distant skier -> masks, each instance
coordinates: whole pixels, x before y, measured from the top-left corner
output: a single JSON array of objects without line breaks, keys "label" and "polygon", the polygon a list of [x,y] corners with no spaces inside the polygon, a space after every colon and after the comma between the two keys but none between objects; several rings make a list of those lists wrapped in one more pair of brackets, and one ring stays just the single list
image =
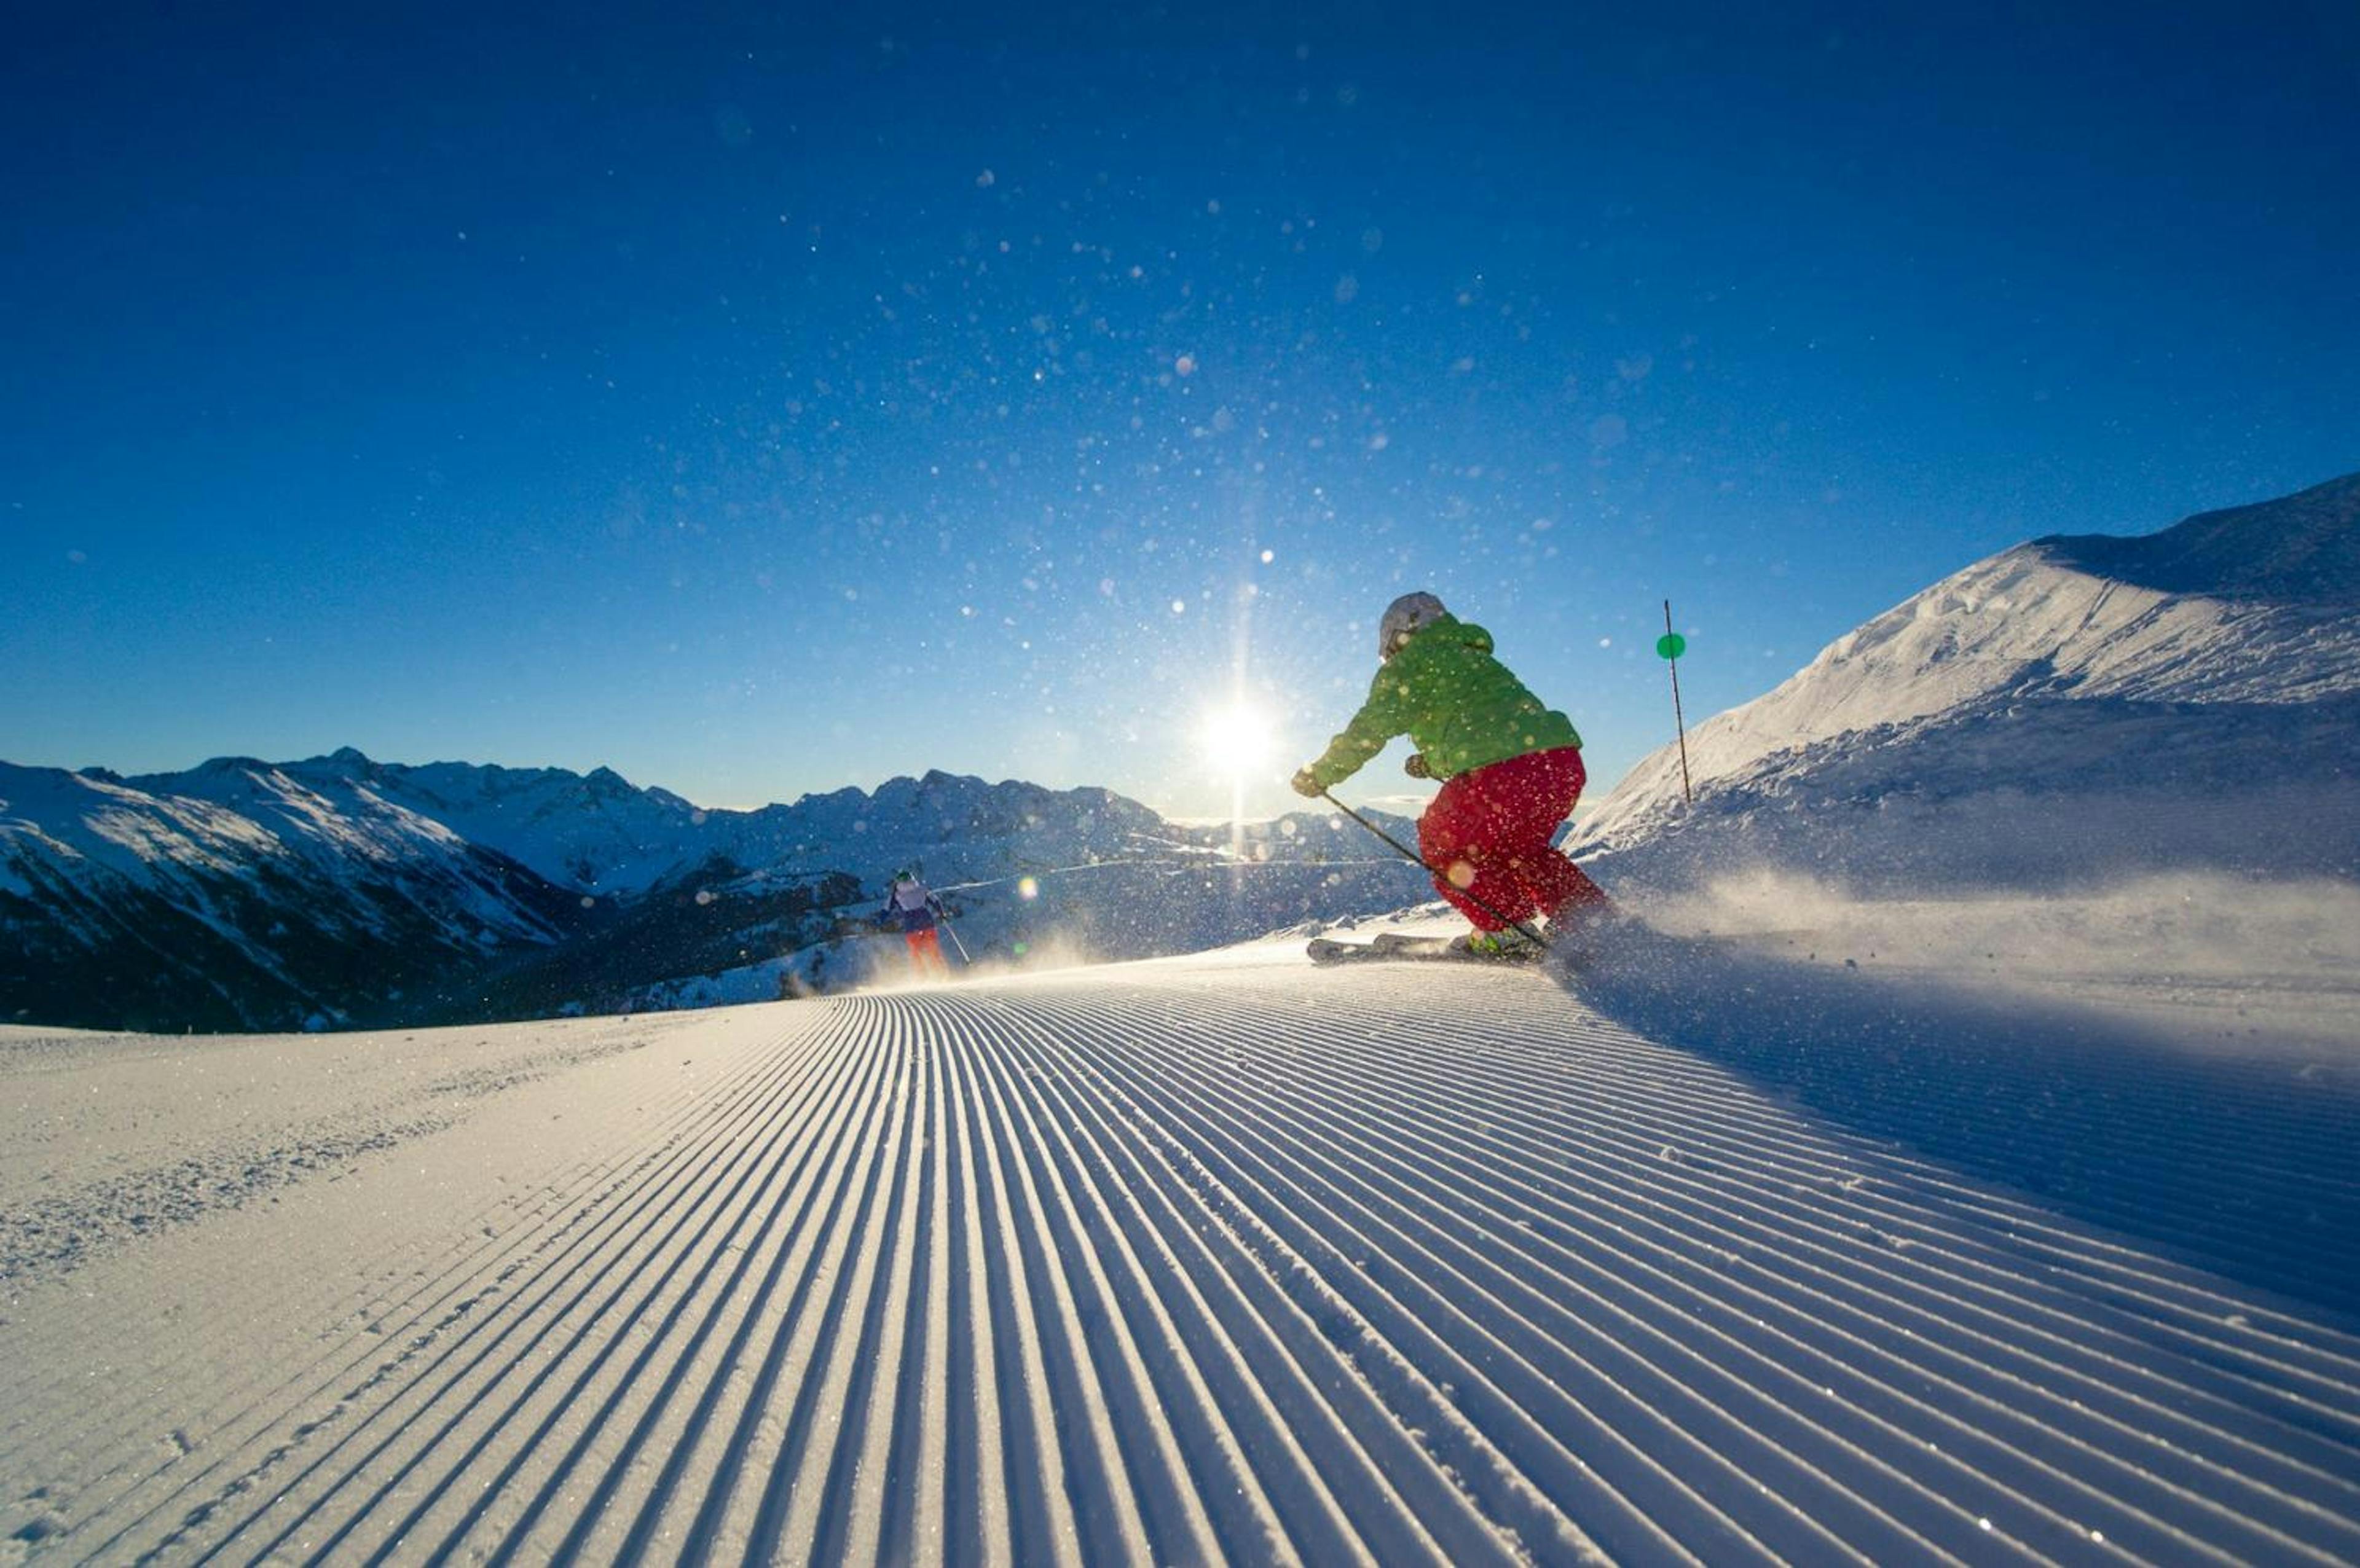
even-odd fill
[{"label": "distant skier", "polygon": [[1528,956],[1535,944],[1516,928],[1544,918],[1557,926],[1577,911],[1602,911],[1612,906],[1603,890],[1550,843],[1557,826],[1570,815],[1586,779],[1579,734],[1565,713],[1547,708],[1494,658],[1489,632],[1454,618],[1434,594],[1404,593],[1387,608],[1380,624],[1380,667],[1364,704],[1318,758],[1296,772],[1291,783],[1298,793],[1314,798],[1349,777],[1399,735],[1407,734],[1419,749],[1404,764],[1411,776],[1444,781],[1419,822],[1419,848],[1440,893],[1478,928],[1452,945],[1483,955]]},{"label": "distant skier", "polygon": [[921,880],[914,867],[904,867],[895,873],[880,916],[880,923],[890,923],[903,933],[910,954],[912,971],[922,977],[932,974],[947,978],[950,970],[940,948],[937,920],[946,912],[938,897]]}]

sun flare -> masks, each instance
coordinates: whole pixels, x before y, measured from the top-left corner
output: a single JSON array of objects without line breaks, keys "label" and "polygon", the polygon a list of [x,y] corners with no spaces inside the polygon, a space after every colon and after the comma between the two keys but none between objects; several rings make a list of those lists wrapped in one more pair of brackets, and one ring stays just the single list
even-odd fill
[{"label": "sun flare", "polygon": [[1240,779],[1268,768],[1276,754],[1275,737],[1268,715],[1249,704],[1238,703],[1207,712],[1198,722],[1197,734],[1202,756],[1208,768],[1222,777]]}]

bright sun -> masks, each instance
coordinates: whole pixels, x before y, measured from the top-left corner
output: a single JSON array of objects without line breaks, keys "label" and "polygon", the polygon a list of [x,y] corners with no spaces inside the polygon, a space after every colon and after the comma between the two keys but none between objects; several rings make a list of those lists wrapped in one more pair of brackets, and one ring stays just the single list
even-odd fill
[{"label": "bright sun", "polygon": [[1240,703],[1208,712],[1200,718],[1197,733],[1202,754],[1208,768],[1225,777],[1240,779],[1268,767],[1275,752],[1271,723],[1262,712],[1247,704]]}]

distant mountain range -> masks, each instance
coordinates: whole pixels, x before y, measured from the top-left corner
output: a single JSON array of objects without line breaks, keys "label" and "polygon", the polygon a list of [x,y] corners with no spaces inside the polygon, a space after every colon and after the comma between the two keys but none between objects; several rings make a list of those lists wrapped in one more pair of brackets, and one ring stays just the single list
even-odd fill
[{"label": "distant mountain range", "polygon": [[1117,794],[929,773],[747,811],[703,810],[661,789],[638,789],[613,772],[379,763],[350,748],[295,763],[223,757],[181,773],[139,777],[0,765],[0,1020],[148,1029],[264,1029],[473,1020],[621,1007],[695,994],[695,979],[770,964],[769,985],[805,985],[865,971],[841,942],[897,866],[916,861],[969,912],[985,957],[1055,948],[1131,957],[1239,939],[1336,907],[1335,894],[1394,905],[1423,895],[1423,874],[1339,836],[1330,817],[1291,816],[1233,844],[1229,831],[1182,827]]},{"label": "distant mountain range", "polygon": [[1584,821],[1573,847],[1606,877],[1686,886],[1760,865],[1823,875],[1850,883],[1929,891],[1971,885],[2035,886],[2191,866],[2255,875],[2360,875],[2360,474],[2275,502],[2196,516],[2152,536],[2051,536],[1973,563],[1835,641],[1776,690],[1695,727],[1687,747],[1696,801],[1684,805],[1677,746],[1652,753]]}]

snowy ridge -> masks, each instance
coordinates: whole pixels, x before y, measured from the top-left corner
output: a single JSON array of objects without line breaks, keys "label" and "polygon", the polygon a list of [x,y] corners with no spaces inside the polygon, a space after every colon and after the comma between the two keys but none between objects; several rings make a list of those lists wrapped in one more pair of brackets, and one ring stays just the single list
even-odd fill
[{"label": "snowy ridge", "polygon": [[[0,1524],[68,1560],[765,1558],[790,1561],[1926,1561],[2352,1562],[2360,1547],[2360,1325],[2200,1271],[1759,1091],[1742,1074],[1623,1029],[1531,974],[1315,971],[1275,948],[1081,974],[641,1021],[492,1030],[520,1059],[637,1032],[650,1050],[596,1051],[484,1100],[467,1120],[264,1207],[217,1215],[17,1290],[0,1340],[0,1468],[19,1481]],[[83,1094],[107,1048],[57,1042],[26,1092]],[[421,1058],[480,1051],[478,1032],[385,1047]],[[179,1325],[163,1323],[130,1279],[173,1280]],[[260,1245],[290,1265],[267,1285],[236,1265]]]},{"label": "snowy ridge", "polygon": [[[1699,864],[1751,852],[1787,859],[1809,834],[1870,833],[1877,842],[1834,856],[1863,865],[1914,851],[1912,800],[1938,800],[1952,814],[1940,874],[2004,879],[2012,872],[1976,864],[1977,845],[2005,845],[2018,831],[2027,796],[2049,816],[2028,829],[2053,866],[2108,865],[2192,850],[2240,871],[2360,871],[2360,782],[2344,764],[2360,707],[2360,592],[2352,591],[2360,526],[2360,474],[2269,505],[2201,516],[2148,539],[2059,538],[2029,542],[1968,567],[1829,645],[1804,669],[1767,694],[1695,727],[1687,756],[1698,799],[1694,812],[1682,809],[1677,745],[1644,758],[1582,824],[1581,852],[1629,855],[1689,876]],[[2322,833],[2261,845],[2215,833],[2175,844],[2112,827],[2150,800],[2223,800],[2251,794],[2246,818],[2257,822],[2280,796],[2310,799]]]},{"label": "snowy ridge", "polygon": [[[161,796],[97,775],[0,766],[0,847],[13,891],[30,892],[33,866],[39,863],[96,896],[126,886],[161,895],[235,942],[250,939],[217,904],[218,883],[224,880],[254,887],[274,873],[322,886],[377,873],[410,892],[430,882],[457,893],[453,908],[433,911],[438,919],[468,918],[455,934],[473,941],[486,929],[506,937],[548,940],[549,925],[505,894],[476,852],[442,825],[367,795],[333,802],[268,764],[224,761],[182,778],[184,792]],[[314,919],[333,925],[347,920],[380,934],[387,929],[380,914],[356,898],[314,910]]]},{"label": "snowy ridge", "polygon": [[223,757],[184,773],[140,778],[0,766],[0,986],[8,1019],[151,1029],[257,1029],[535,1016],[778,996],[782,987],[815,990],[866,973],[873,957],[821,947],[897,866],[921,864],[935,885],[969,889],[972,942],[1005,960],[1047,947],[1100,957],[1132,957],[1218,945],[1318,914],[1344,895],[1382,909],[1420,895],[1423,874],[1343,839],[1335,818],[1304,813],[1240,830],[1180,827],[1111,792],[929,774],[747,812],[703,811],[662,789],[638,789],[614,773],[379,764],[351,748],[299,763]]},{"label": "snowy ridge", "polygon": [[[223,820],[240,822],[244,841],[260,855],[292,855],[325,882],[351,877],[355,868],[388,877],[422,912],[453,926],[453,934],[466,940],[548,942],[557,934],[551,925],[518,902],[482,871],[483,855],[449,827],[359,787],[333,794],[311,787],[293,772],[246,759],[220,760],[176,779],[176,792],[152,798],[156,815],[183,811],[191,800],[220,807]],[[364,908],[361,918],[368,933],[387,938],[392,928]],[[420,886],[430,882],[447,896],[432,899],[419,896]],[[332,909],[323,917],[333,926],[336,917]],[[169,862],[170,855],[157,855],[152,863]]]},{"label": "snowy ridge", "polygon": [[[236,877],[256,860],[282,857],[284,850],[268,833],[240,814],[196,800],[159,802],[117,782],[54,769],[28,769],[0,766],[0,888],[30,898],[45,886],[38,870],[49,867],[72,884],[101,895],[111,886],[137,886],[205,903],[204,876]],[[91,915],[78,910],[79,922],[87,930]]]},{"label": "snowy ridge", "polygon": [[1120,851],[1127,835],[1164,826],[1153,811],[1100,789],[1054,791],[1019,780],[996,784],[938,771],[884,782],[873,793],[851,788],[750,811],[699,808],[667,789],[638,787],[603,766],[584,776],[561,768],[520,769],[446,761],[416,767],[376,761],[347,746],[329,756],[278,765],[224,758],[185,773],[147,776],[127,782],[158,794],[216,799],[214,780],[270,771],[345,812],[399,810],[524,866],[557,887],[604,897],[629,898],[722,867],[805,876],[874,858],[891,864],[935,853],[982,854],[991,847],[983,841],[1035,838],[1026,853],[1056,856]]},{"label": "snowy ridge", "polygon": [[[581,776],[561,768],[520,769],[444,762],[416,768],[377,762],[348,746],[328,757],[284,766],[316,789],[347,800],[373,799],[397,802],[466,840],[498,852],[561,887],[611,893],[639,891],[699,859],[694,830],[703,816],[685,801],[661,789],[641,790],[605,767]],[[179,789],[189,775],[169,775],[139,781],[168,791]]]},{"label": "snowy ridge", "polygon": [[512,944],[547,944],[561,932],[564,899],[526,871],[399,807],[368,798],[334,802],[266,764],[221,763],[202,771],[191,794],[155,795],[106,775],[0,766],[0,987],[14,1020],[96,1018],[213,1028],[330,1021],[362,996],[389,996]]},{"label": "snowy ridge", "polygon": [[2198,515],[2155,535],[2128,539],[2103,535],[2052,537],[2042,541],[2061,562],[2094,574],[2171,593],[2348,605],[2360,601],[2360,474],[2353,474],[2279,500]]}]

